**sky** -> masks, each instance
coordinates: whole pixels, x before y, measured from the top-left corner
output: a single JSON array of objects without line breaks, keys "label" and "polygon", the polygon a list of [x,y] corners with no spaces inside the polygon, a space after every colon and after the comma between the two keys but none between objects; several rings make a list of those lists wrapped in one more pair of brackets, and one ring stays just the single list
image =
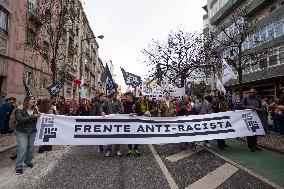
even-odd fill
[{"label": "sky", "polygon": [[104,35],[103,39],[97,39],[99,46],[99,56],[103,61],[112,60],[116,76],[115,80],[125,91],[126,87],[120,69],[121,66],[128,72],[130,72],[145,77],[149,70],[143,61],[145,58],[141,52],[142,49],[146,48],[152,39],[165,40],[170,31],[179,28],[192,32],[197,31],[202,31],[203,27],[203,15],[207,13],[201,8],[206,4],[207,0],[83,0],[83,7],[95,36]]}]

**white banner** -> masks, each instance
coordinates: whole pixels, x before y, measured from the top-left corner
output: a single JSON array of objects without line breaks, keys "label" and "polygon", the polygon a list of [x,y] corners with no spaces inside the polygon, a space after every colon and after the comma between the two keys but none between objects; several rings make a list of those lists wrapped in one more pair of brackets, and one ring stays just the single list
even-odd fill
[{"label": "white banner", "polygon": [[154,117],[131,117],[127,115],[109,115],[104,118],[100,116],[72,116],[44,115],[39,118],[37,124],[37,132],[35,145],[95,145],[118,144],[147,144],[174,143],[198,141],[231,138],[256,135],[263,135],[265,134],[260,120],[256,112],[251,110],[241,110],[233,112],[234,111],[202,115],[195,115],[189,116],[160,118]]}]

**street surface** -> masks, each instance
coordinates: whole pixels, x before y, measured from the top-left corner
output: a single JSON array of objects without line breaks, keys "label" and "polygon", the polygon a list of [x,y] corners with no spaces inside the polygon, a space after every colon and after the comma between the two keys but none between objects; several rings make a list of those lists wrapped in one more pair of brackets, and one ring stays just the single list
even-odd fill
[{"label": "street surface", "polygon": [[[247,152],[245,145],[235,140],[227,142],[231,146],[224,152],[216,150],[215,141],[212,141],[213,146],[210,150],[198,147],[197,151],[185,150],[178,144],[142,145],[143,156],[139,157],[129,157],[125,155],[127,146],[123,145],[123,150],[124,154],[121,158],[116,156],[105,158],[102,153],[97,153],[97,146],[56,146],[52,152],[48,152],[44,154],[38,154],[35,150],[34,168],[24,168],[24,175],[16,175],[14,171],[14,161],[9,159],[9,152],[1,153],[0,160],[0,189],[19,188],[71,188],[120,189],[131,189],[135,188],[140,189],[166,189],[177,188],[188,189],[192,188],[196,189],[201,188],[232,188],[261,189],[282,188],[284,185],[284,155],[265,150],[255,153]],[[262,155],[268,157],[272,162],[264,158],[268,165],[257,165],[259,160],[253,160],[253,157],[261,158],[258,163],[263,164],[261,160]],[[228,154],[232,154],[235,159],[231,158]],[[266,166],[266,170],[262,170],[262,166]],[[252,159],[246,157],[252,155]]]}]

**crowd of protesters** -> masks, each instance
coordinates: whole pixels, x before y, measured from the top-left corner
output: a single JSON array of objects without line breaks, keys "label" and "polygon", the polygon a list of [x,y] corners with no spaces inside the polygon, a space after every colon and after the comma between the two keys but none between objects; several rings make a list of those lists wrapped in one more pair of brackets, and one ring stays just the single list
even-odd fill
[{"label": "crowd of protesters", "polygon": [[[104,116],[110,114],[127,114],[131,116],[172,117],[198,115],[238,110],[239,109],[252,109],[257,112],[263,124],[265,132],[269,132],[268,121],[268,117],[272,115],[273,123],[272,131],[284,134],[284,91],[276,101],[268,101],[266,96],[258,97],[256,89],[251,89],[248,96],[239,101],[238,98],[234,101],[223,93],[218,91],[209,95],[198,94],[197,96],[190,96],[186,95],[181,99],[172,99],[168,91],[162,100],[150,99],[146,96],[140,97],[134,97],[132,93],[128,92],[124,94],[118,99],[117,93],[113,93],[107,96],[105,93],[101,93],[89,101],[86,98],[79,101],[67,99],[63,97],[50,99],[36,99],[32,96],[27,96],[22,103],[17,103],[17,99],[13,97],[8,98],[0,103],[0,124],[1,134],[15,133],[18,143],[16,150],[16,154],[12,157],[16,159],[16,174],[23,174],[23,164],[25,163],[27,167],[33,168],[32,159],[32,151],[36,134],[36,123],[41,114],[56,114],[68,116]],[[117,145],[98,146],[98,152],[104,152],[106,157],[113,155],[122,156],[121,145]],[[251,152],[261,150],[257,145],[257,136],[247,137],[248,147]],[[138,144],[129,144],[127,155],[132,156],[140,156],[141,152]],[[223,138],[216,141],[219,148],[223,150],[228,146]],[[182,144],[182,148],[190,148],[196,151],[196,142]],[[51,146],[40,146],[38,152],[41,153],[53,150]],[[199,144],[210,147],[209,141],[204,141]]]}]

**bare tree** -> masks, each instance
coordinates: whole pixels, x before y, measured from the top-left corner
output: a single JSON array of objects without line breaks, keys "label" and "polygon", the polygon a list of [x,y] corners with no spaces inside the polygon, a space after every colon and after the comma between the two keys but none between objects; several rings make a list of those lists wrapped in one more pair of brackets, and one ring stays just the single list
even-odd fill
[{"label": "bare tree", "polygon": [[206,52],[207,62],[215,62],[219,62],[216,70],[221,72],[221,68],[220,63],[223,58],[227,60],[228,64],[232,66],[235,70],[238,76],[238,82],[239,92],[240,98],[243,98],[243,75],[246,70],[259,65],[259,69],[263,69],[267,67],[266,61],[264,61],[271,50],[271,46],[267,46],[262,48],[261,50],[257,50],[257,46],[265,43],[270,40],[273,40],[275,36],[273,31],[269,32],[264,31],[260,24],[258,25],[258,17],[251,17],[249,13],[250,5],[244,5],[243,8],[237,10],[231,15],[229,20],[230,24],[224,23],[218,26],[216,32],[210,32],[206,34],[206,40],[205,44],[207,45]]},{"label": "bare tree", "polygon": [[[52,78],[52,83],[56,82],[58,75],[61,78],[68,79],[68,75],[66,71],[70,66],[70,65],[65,64],[65,47],[67,43],[66,35],[68,31],[74,33],[74,26],[75,20],[79,19],[79,11],[78,6],[75,2],[75,0],[38,0],[35,5],[32,1],[28,1],[28,10],[35,16],[28,17],[26,24],[27,29],[28,27],[27,35],[29,35],[30,29],[35,33],[35,38],[31,40],[27,36],[26,46],[29,46],[45,60],[51,72]],[[69,52],[72,57],[75,53],[75,49],[73,46],[74,41],[70,40],[69,43]]]},{"label": "bare tree", "polygon": [[203,47],[203,39],[201,34],[197,33],[192,33],[183,31],[179,29],[175,32],[171,32],[168,36],[166,41],[161,41],[153,40],[146,48],[141,51],[146,58],[145,63],[151,68],[151,72],[150,77],[161,79],[161,77],[165,78],[175,85],[179,87],[184,87],[186,83],[186,78],[193,78],[198,76],[198,74],[201,70],[199,69],[205,58]]}]

